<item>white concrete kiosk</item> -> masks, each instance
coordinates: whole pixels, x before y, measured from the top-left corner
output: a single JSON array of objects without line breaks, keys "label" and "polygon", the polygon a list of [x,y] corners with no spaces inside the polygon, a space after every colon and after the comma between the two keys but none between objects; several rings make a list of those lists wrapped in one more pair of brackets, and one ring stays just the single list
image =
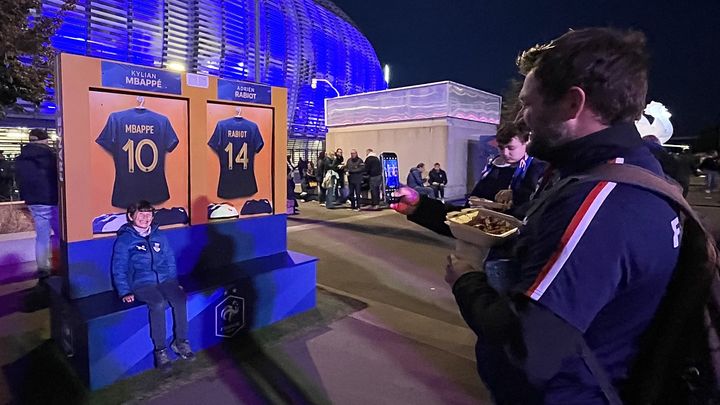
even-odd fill
[{"label": "white concrete kiosk", "polygon": [[501,97],[496,95],[452,82],[442,82],[340,97],[326,100],[327,150],[342,148],[347,160],[351,149],[357,149],[360,156],[364,158],[366,148],[372,148],[378,153],[389,150],[398,154],[402,183],[412,167],[423,161],[429,171],[437,161],[448,174],[448,185],[445,193],[446,199],[463,198],[471,186],[473,174],[469,174],[468,153],[471,143],[494,137],[500,117]]}]

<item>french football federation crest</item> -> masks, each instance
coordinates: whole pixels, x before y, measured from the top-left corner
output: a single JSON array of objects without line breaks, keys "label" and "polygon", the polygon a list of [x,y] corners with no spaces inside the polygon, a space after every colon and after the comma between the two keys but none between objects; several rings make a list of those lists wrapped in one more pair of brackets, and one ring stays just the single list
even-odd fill
[{"label": "french football federation crest", "polygon": [[238,296],[236,290],[228,291],[226,296],[215,306],[215,328],[216,336],[231,338],[245,327],[245,319],[244,314],[245,310],[244,299]]},{"label": "french football federation crest", "polygon": [[153,246],[153,250],[158,253],[160,252],[161,248],[160,244],[161,243],[155,242]]}]

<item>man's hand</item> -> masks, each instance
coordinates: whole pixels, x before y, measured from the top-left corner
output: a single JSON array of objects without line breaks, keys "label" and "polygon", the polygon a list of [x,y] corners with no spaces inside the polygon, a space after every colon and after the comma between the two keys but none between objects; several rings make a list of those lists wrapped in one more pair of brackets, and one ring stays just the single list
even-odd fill
[{"label": "man's hand", "polygon": [[414,213],[418,206],[420,202],[420,196],[418,192],[411,188],[407,187],[403,187],[394,193],[394,195],[400,197],[399,203],[394,203],[390,205],[392,209],[404,215],[410,215]]},{"label": "man's hand", "polygon": [[512,202],[513,192],[509,189],[505,189],[507,190],[502,190],[497,193],[495,197],[495,201],[499,203],[507,205],[508,204]]},{"label": "man's hand", "polygon": [[135,299],[134,294],[128,294],[122,298],[123,302],[127,303],[131,303],[134,302]]},{"label": "man's hand", "polygon": [[452,288],[456,281],[465,274],[467,273],[476,271],[468,262],[457,258],[453,253],[447,257],[447,262],[445,280]]}]

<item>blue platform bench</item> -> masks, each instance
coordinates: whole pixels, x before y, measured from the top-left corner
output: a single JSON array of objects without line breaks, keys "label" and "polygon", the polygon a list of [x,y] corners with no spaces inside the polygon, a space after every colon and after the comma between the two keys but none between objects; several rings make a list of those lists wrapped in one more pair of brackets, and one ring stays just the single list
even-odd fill
[{"label": "blue platform bench", "polygon": [[[188,295],[189,337],[193,350],[201,350],[217,344],[242,332],[266,326],[298,313],[314,308],[316,301],[316,258],[290,251],[240,262],[214,271],[196,271],[179,278]],[[51,291],[51,333],[81,377],[91,389],[95,390],[154,367],[149,327],[147,306],[140,303],[124,304],[113,290],[82,298],[70,300],[62,292],[62,279],[49,280]],[[172,313],[168,307],[166,314],[168,325],[168,343],[172,336]]]}]

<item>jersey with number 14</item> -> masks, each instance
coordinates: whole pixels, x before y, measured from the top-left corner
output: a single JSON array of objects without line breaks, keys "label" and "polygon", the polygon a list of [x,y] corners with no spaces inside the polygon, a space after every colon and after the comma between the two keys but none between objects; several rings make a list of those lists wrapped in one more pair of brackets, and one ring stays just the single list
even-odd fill
[{"label": "jersey with number 14", "polygon": [[255,155],[262,150],[264,143],[257,124],[242,117],[232,117],[218,122],[208,145],[218,154],[220,166],[220,175],[217,193],[218,197],[229,199],[247,197],[256,194],[258,190],[254,170]]},{"label": "jersey with number 14", "polygon": [[115,167],[115,179],[112,197],[112,206],[126,209],[130,204],[143,200],[156,204],[169,200],[169,193],[165,173],[165,155],[173,150],[180,143],[168,117],[146,109],[135,108],[127,110],[111,113],[103,130],[96,141],[113,156]]}]

